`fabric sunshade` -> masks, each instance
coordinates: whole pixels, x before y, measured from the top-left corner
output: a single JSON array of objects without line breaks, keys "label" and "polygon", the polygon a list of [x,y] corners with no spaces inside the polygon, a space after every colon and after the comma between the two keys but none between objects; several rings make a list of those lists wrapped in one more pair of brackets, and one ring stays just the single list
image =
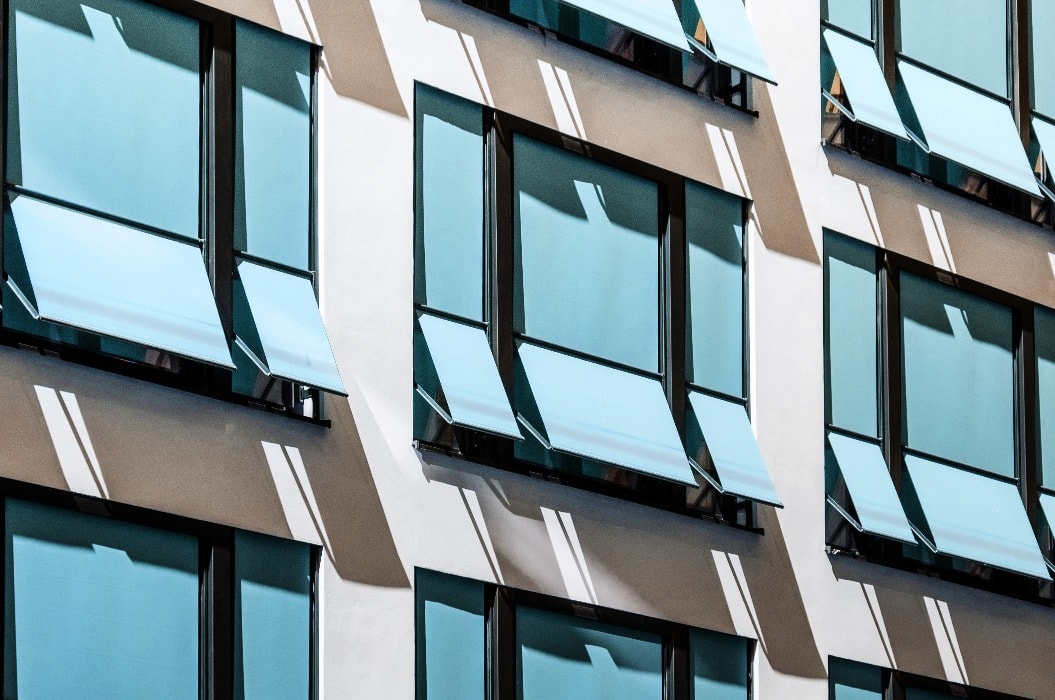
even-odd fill
[{"label": "fabric sunshade", "polygon": [[523,342],[518,349],[518,357],[540,417],[541,426],[532,426],[545,447],[695,487],[695,480],[659,381]]},{"label": "fabric sunshade", "polygon": [[912,544],[916,542],[889,473],[879,445],[835,433],[829,433],[828,440],[836,460],[863,531]]},{"label": "fabric sunshade", "polygon": [[264,354],[259,358],[266,366],[266,373],[272,376],[325,390],[343,396],[347,395],[339,375],[310,280],[281,270],[242,260],[237,265],[238,274],[245,292],[259,341],[250,345]]},{"label": "fabric sunshade", "polygon": [[123,340],[227,368],[234,368],[200,249],[196,244],[164,237],[21,195],[10,199],[10,217],[4,231],[18,239],[29,279],[9,278],[9,284],[36,318]]},{"label": "fabric sunshade", "polygon": [[776,84],[746,13],[746,9],[742,0],[695,0],[712,51],[716,60],[721,63],[749,74],[772,84]]},{"label": "fabric sunshade", "polygon": [[1009,106],[984,94],[974,91],[901,60],[898,65],[898,72],[922,134],[918,135],[925,141],[930,152],[1035,196],[1041,196],[1035,176],[1026,156]]},{"label": "fabric sunshade", "polygon": [[563,4],[586,11],[667,45],[686,52],[690,50],[685,38],[677,12],[671,0],[560,0]]},{"label": "fabric sunshade", "polygon": [[776,506],[782,506],[762,457],[745,408],[737,403],[697,392],[690,392],[689,399],[723,492]]},{"label": "fabric sunshade", "polygon": [[[418,321],[439,379],[452,423],[518,439],[522,437],[488,344],[486,333],[479,328],[423,313]],[[429,397],[438,402],[439,397]]]},{"label": "fabric sunshade", "polygon": [[851,112],[855,120],[884,132],[904,139],[908,138],[874,50],[871,45],[853,39],[831,29],[824,29],[823,36],[851,105]]},{"label": "fabric sunshade", "polygon": [[917,498],[929,533],[938,552],[959,557],[1042,579],[1048,579],[1049,575],[1017,488],[1014,484],[941,464],[909,454],[904,460],[909,483]]}]

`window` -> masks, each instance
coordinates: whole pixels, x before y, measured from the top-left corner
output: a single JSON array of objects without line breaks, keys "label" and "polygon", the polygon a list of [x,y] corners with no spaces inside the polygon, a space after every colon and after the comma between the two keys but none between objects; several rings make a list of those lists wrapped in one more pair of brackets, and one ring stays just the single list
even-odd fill
[{"label": "window", "polygon": [[742,0],[463,0],[526,26],[557,35],[579,47],[711,98],[747,110],[751,109],[751,77],[776,84],[751,26]]},{"label": "window", "polygon": [[936,184],[987,203],[1019,217],[1050,226],[1052,221],[1052,182],[1044,164],[1043,145],[1055,148],[1055,118],[1048,115],[1044,80],[1033,80],[1051,58],[1044,41],[1034,42],[1028,28],[1046,20],[1047,4],[1021,0],[960,0],[940,6],[921,0],[856,0],[852,2],[825,2],[822,8],[822,48],[821,65],[824,141],[854,151],[865,157],[920,176]]},{"label": "window", "polygon": [[257,698],[262,687],[289,697],[307,697],[314,685],[313,591],[318,549],[302,544],[29,487],[4,487],[8,496],[2,501],[5,543],[4,697],[197,697],[199,693]]},{"label": "window", "polygon": [[748,420],[745,356],[744,203],[741,199],[586,144],[567,146],[558,134],[420,85],[417,92],[417,198],[414,435],[421,445],[456,452],[462,456],[676,510],[713,515],[748,526],[754,501],[780,505]]},{"label": "window", "polygon": [[621,700],[715,698],[722,700],[746,700],[750,695],[754,642],[747,639],[524,592],[420,569],[416,571],[417,698],[424,700],[504,698],[560,700],[587,699]]},{"label": "window", "polygon": [[1049,378],[1049,310],[833,233],[824,234],[827,447],[826,476],[829,510],[829,545],[838,550],[848,550],[908,568],[919,568],[1026,597],[1047,596],[1051,547],[1038,548],[1037,534],[1041,532],[1038,450],[1049,436],[1040,425],[1041,443],[1033,426],[1046,421],[1047,403],[1036,400]]},{"label": "window", "polygon": [[135,0],[11,0],[8,20],[6,158],[4,162],[3,324],[5,340],[203,392],[257,402],[300,416],[317,417],[319,391],[344,393],[315,300],[313,248],[313,84],[315,47],[192,3],[174,2],[162,7]]},{"label": "window", "polygon": [[968,698],[972,700],[1023,700],[1016,696],[925,677],[829,656],[829,700],[883,700],[891,698],[895,700],[951,700],[955,698]]}]

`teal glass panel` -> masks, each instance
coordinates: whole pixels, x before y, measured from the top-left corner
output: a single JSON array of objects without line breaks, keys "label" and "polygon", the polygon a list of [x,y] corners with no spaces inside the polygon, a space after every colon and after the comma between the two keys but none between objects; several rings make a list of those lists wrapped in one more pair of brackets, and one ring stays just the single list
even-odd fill
[{"label": "teal glass panel", "polygon": [[904,139],[908,138],[895,104],[872,45],[857,41],[831,29],[825,29],[822,33],[825,45],[833,60],[854,117],[858,122]]},{"label": "teal glass panel", "polygon": [[259,356],[272,376],[346,396],[314,293],[312,280],[244,260],[238,263],[237,269],[259,343],[253,350],[263,354]]},{"label": "teal glass panel", "polygon": [[6,548],[4,697],[11,698],[109,698],[133,700],[139,698],[182,699],[198,697],[199,644],[199,548],[197,538],[81,513],[8,499],[5,512]]},{"label": "teal glass panel", "polygon": [[877,667],[837,658],[829,657],[829,680],[830,700],[884,700],[883,670]]},{"label": "teal glass panel", "polygon": [[10,4],[11,40],[8,46],[7,181],[52,197],[196,239],[199,231],[200,29],[196,21],[136,0],[13,0]]},{"label": "teal glass panel", "polygon": [[1037,361],[1037,398],[1039,450],[1038,460],[1041,473],[1041,484],[1049,488],[1055,488],[1055,310],[1035,306],[1035,346]]},{"label": "teal glass panel", "polygon": [[[922,133],[917,134],[926,142],[930,152],[1010,186],[1039,197],[1040,192],[1008,104],[971,90],[901,60],[898,64],[898,101],[904,123],[911,128],[916,124]],[[940,9],[943,15],[950,11],[943,4]]]},{"label": "teal glass panel", "polygon": [[900,52],[935,69],[954,76],[985,90],[1003,96],[1009,95],[1008,74],[1008,25],[1009,15],[1007,0],[946,0],[942,2],[931,0],[898,0],[897,7],[898,26],[897,43]]},{"label": "teal glass panel", "polygon": [[485,259],[484,236],[484,146],[482,110],[480,106],[419,84],[416,93],[416,178],[417,194],[415,272],[415,300],[430,307],[477,321],[484,321],[484,279]]},{"label": "teal glass panel", "polygon": [[671,0],[560,0],[565,4],[578,9],[586,11],[679,50],[689,52],[689,47],[685,39],[677,12]]},{"label": "teal glass panel", "polygon": [[531,337],[646,370],[657,371],[659,362],[659,283],[658,188],[656,183],[518,134],[514,138],[514,210],[515,320],[517,329]]},{"label": "teal glass panel", "polygon": [[245,253],[303,270],[309,269],[311,169],[311,47],[303,42],[248,22],[237,21],[235,33],[235,247]]},{"label": "teal glass panel", "polygon": [[690,181],[686,185],[686,229],[688,262],[687,305],[687,373],[692,383],[732,396],[744,396],[744,301],[743,200],[733,195]]},{"label": "teal glass panel", "polygon": [[917,505],[922,522],[916,522],[928,535],[939,552],[1046,580],[1049,575],[1019,493],[1017,485],[909,455],[905,457],[907,496],[906,506],[911,518]]},{"label": "teal glass panel", "polygon": [[700,629],[692,629],[689,634],[690,656],[692,679],[692,700],[747,700],[749,696],[748,687],[748,668],[749,664],[748,641],[741,637]]},{"label": "teal glass panel", "polygon": [[778,497],[760,451],[746,411],[743,405],[697,392],[690,392],[689,401],[693,415],[699,426],[709,456],[723,489],[727,493],[778,506],[782,505]]},{"label": "teal glass panel", "polygon": [[417,700],[482,700],[485,696],[485,641],[484,588],[482,583],[417,568],[415,577],[416,597],[416,665]]},{"label": "teal glass panel", "polygon": [[311,551],[309,545],[238,530],[235,537],[235,648],[234,663],[236,699],[308,698],[310,685],[311,617]]},{"label": "teal glass panel", "polygon": [[1009,308],[938,282],[903,272],[900,279],[903,355],[905,444],[915,450],[1010,477],[1014,475],[1014,362],[1012,344],[1012,314]]},{"label": "teal glass panel", "polygon": [[871,246],[836,234],[826,233],[824,237],[825,275],[826,400],[827,418],[833,426],[874,437],[879,437],[878,346],[878,307],[875,250]]},{"label": "teal glass panel", "polygon": [[[201,250],[197,245],[150,234],[123,225],[23,196],[13,197],[5,217],[5,235],[16,239],[29,279],[13,280],[34,304],[41,319],[132,342],[228,368],[233,368],[225,334],[219,320]],[[3,304],[18,304],[6,287]]]},{"label": "teal glass panel", "polygon": [[658,635],[624,628],[602,622],[519,606],[516,613],[517,681],[517,700],[661,700],[663,696],[662,638]]},{"label": "teal glass panel", "polygon": [[442,390],[442,395],[454,424],[520,439],[522,436],[515,419],[484,330],[438,317],[422,314],[418,321]]},{"label": "teal glass panel", "polygon": [[710,47],[719,62],[749,74],[772,84],[776,84],[746,13],[746,9],[742,0],[694,0],[695,4],[705,28]]},{"label": "teal glass panel", "polygon": [[821,17],[830,23],[869,41],[874,40],[873,21],[873,0],[821,0]]},{"label": "teal glass panel", "polygon": [[915,545],[915,539],[892,481],[879,445],[834,433],[828,433],[828,440],[863,531]]},{"label": "teal glass panel", "polygon": [[1051,42],[1052,30],[1055,25],[1055,4],[1047,0],[1030,0],[1030,40],[1029,44],[1031,51],[1030,80],[1030,91],[1032,102],[1032,108],[1050,118],[1055,120],[1055,82],[1050,79],[1055,73],[1055,42]]},{"label": "teal glass panel", "polygon": [[518,351],[518,364],[527,379],[529,391],[516,393],[515,401],[517,412],[530,416],[538,414],[541,424],[532,427],[542,432],[552,449],[595,460],[687,485],[696,484],[659,381],[522,342]]},{"label": "teal glass panel", "polygon": [[1055,533],[1055,496],[1045,493],[1039,493],[1039,501],[1043,515],[1050,529]]}]

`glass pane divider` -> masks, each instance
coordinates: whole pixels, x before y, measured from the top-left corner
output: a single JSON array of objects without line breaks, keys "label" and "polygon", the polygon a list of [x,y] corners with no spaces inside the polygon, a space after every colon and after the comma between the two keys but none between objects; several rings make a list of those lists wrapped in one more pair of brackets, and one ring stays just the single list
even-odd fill
[{"label": "glass pane divider", "polygon": [[983,468],[961,463],[906,446],[902,446],[903,456],[912,456],[924,459],[947,467],[959,469],[970,473],[1006,483],[1017,487],[1019,481],[1019,477],[1010,477],[998,474],[987,470]]},{"label": "glass pane divider", "polygon": [[514,332],[514,340],[520,341],[569,356],[632,374],[662,381],[665,376],[663,372],[643,370],[637,367],[593,355],[535,338],[519,332]]},{"label": "glass pane divider", "polygon": [[822,29],[830,29],[836,32],[860,43],[869,45],[875,48],[878,43],[872,39],[867,39],[826,20],[822,19],[820,23]]},{"label": "glass pane divider", "polygon": [[431,307],[425,304],[415,303],[414,309],[417,313],[426,314],[454,322],[461,323],[475,327],[486,331],[489,330],[491,324],[487,321],[481,321],[464,317],[459,315]]},{"label": "glass pane divider", "polygon": [[[311,270],[305,270],[240,251],[236,250],[235,254],[239,261],[243,260],[276,270],[285,273],[305,279],[310,279],[314,285],[316,273]],[[235,265],[235,271],[237,271],[237,262]]]},{"label": "glass pane divider", "polygon": [[897,51],[896,56],[897,62],[904,62],[970,91],[990,98],[1006,105],[1010,108],[1012,105],[1012,101],[1009,97],[1001,95],[977,86],[967,81]]},{"label": "glass pane divider", "polygon": [[740,396],[734,396],[710,389],[690,382],[686,382],[687,391],[699,393],[716,398],[739,404],[747,408],[749,402],[748,398]]},{"label": "glass pane divider", "polygon": [[861,433],[851,430],[839,427],[832,424],[826,424],[825,427],[826,432],[834,433],[879,446],[883,445],[884,439],[878,437]]}]

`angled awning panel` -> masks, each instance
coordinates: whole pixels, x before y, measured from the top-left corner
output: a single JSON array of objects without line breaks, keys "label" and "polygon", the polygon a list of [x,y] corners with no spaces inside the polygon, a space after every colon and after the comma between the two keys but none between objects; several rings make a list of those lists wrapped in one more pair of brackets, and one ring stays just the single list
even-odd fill
[{"label": "angled awning panel", "polygon": [[906,474],[918,500],[935,548],[941,553],[987,564],[1002,569],[1043,579],[1050,578],[1017,488],[1014,484],[944,465],[909,454],[905,459]]},{"label": "angled awning panel", "polygon": [[936,75],[902,60],[898,65],[899,75],[929,151],[1009,186],[1039,197],[1041,193],[1028,160],[1009,106],[997,100]]},{"label": "angled awning panel", "polygon": [[264,355],[261,359],[270,375],[282,379],[314,387],[343,396],[347,395],[342,383],[323,323],[310,279],[242,259],[237,266],[238,275],[243,286]]},{"label": "angled awning panel", "polygon": [[904,139],[908,137],[872,46],[866,43],[857,41],[831,29],[825,29],[822,34],[851,105],[851,111],[855,120],[884,132]]},{"label": "angled awning panel", "polygon": [[29,280],[12,280],[15,284],[28,283],[40,319],[116,338],[227,368],[234,367],[214,299],[200,248],[194,243],[185,243],[21,195],[13,198],[9,206],[14,229],[7,231],[17,237],[28,271]]},{"label": "angled awning panel", "polygon": [[519,347],[518,356],[540,416],[545,437],[549,448],[692,486],[696,483],[659,381],[523,342]]},{"label": "angled awning panel", "polygon": [[1055,531],[1055,496],[1050,494],[1042,493],[1039,497],[1040,506],[1044,516],[1047,521],[1049,528]]},{"label": "angled awning panel", "polygon": [[479,328],[423,313],[419,318],[419,324],[435,368],[453,424],[520,439],[522,435],[514,416],[489,346],[485,331]]},{"label": "angled awning panel", "polygon": [[1033,117],[1032,122],[1033,131],[1039,144],[1047,165],[1049,177],[1055,174],[1055,125],[1037,117]]},{"label": "angled awning panel", "polygon": [[737,403],[697,392],[690,392],[689,400],[723,491],[727,493],[778,506],[782,506],[764,462],[745,407]]},{"label": "angled awning panel", "polygon": [[770,83],[776,84],[746,13],[746,8],[742,0],[695,0],[702,21],[712,50],[718,61]]},{"label": "angled awning panel", "polygon": [[677,12],[671,0],[560,0],[563,4],[586,11],[667,45],[686,52],[690,50],[685,38]]},{"label": "angled awning panel", "polygon": [[912,544],[917,544],[890,475],[879,445],[835,433],[828,433],[828,439],[860,523],[861,529],[866,532]]}]

